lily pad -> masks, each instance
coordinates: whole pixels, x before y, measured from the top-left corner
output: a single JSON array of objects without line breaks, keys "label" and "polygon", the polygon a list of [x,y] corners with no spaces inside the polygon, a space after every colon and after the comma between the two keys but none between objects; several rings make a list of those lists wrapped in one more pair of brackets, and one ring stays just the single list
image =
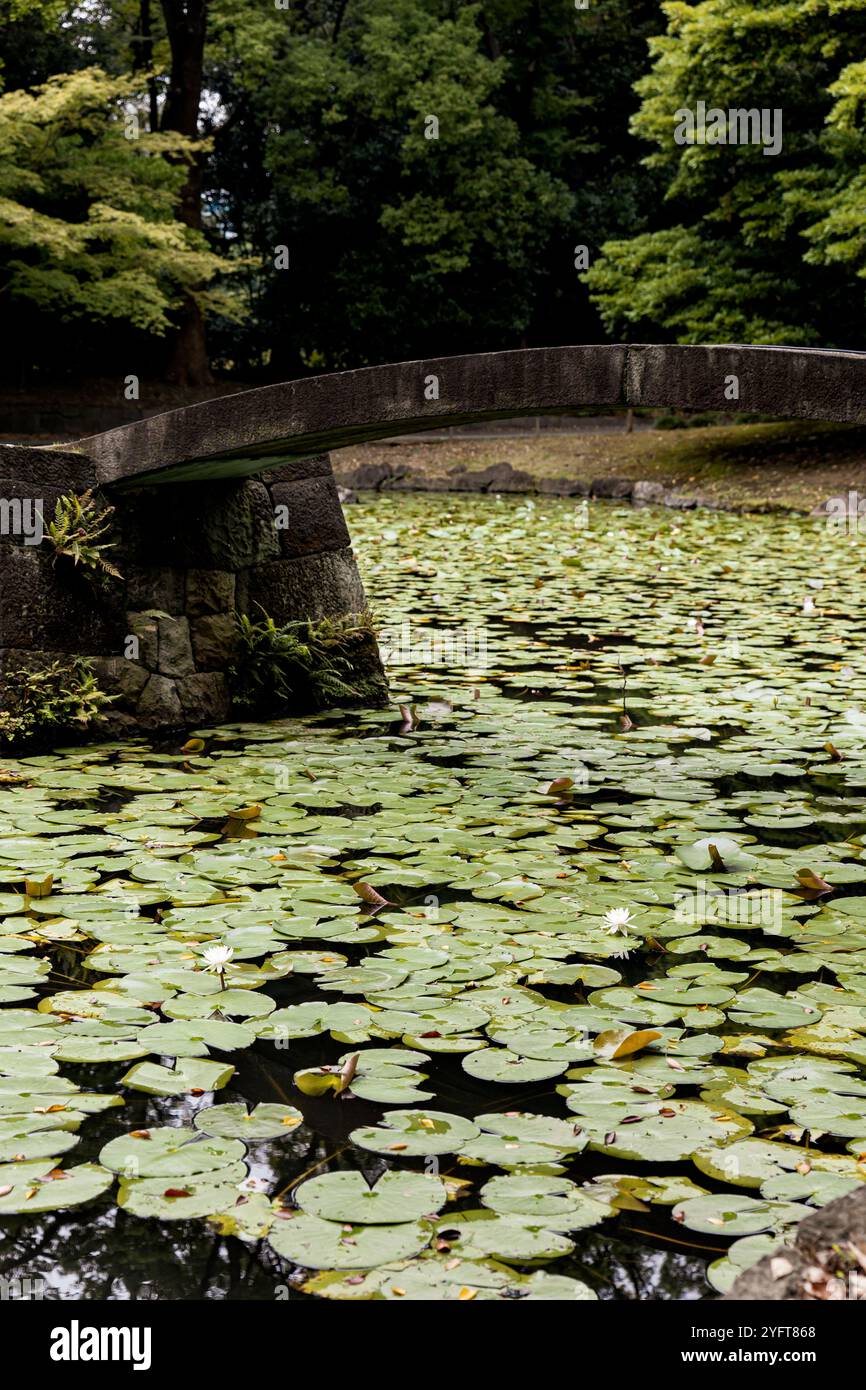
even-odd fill
[{"label": "lily pad", "polygon": [[235,1070],[234,1066],[188,1058],[179,1058],[173,1070],[155,1063],[139,1063],[122,1077],[122,1084],[133,1089],[160,1096],[180,1095],[185,1093],[200,1094],[221,1089],[231,1078]]},{"label": "lily pad", "polygon": [[303,1114],[294,1107],[262,1102],[249,1111],[243,1103],[236,1103],[212,1106],[198,1112],[194,1120],[195,1128],[209,1135],[246,1140],[250,1142],[282,1137],[296,1129],[303,1121]]},{"label": "lily pad", "polygon": [[301,1212],[296,1214],[286,1213],[276,1219],[268,1235],[268,1241],[277,1254],[295,1264],[314,1269],[366,1269],[416,1255],[429,1244],[433,1228],[426,1222],[408,1221],[397,1224],[361,1225],[336,1222]]},{"label": "lily pad", "polygon": [[677,1205],[673,1211],[673,1219],[691,1230],[705,1233],[743,1236],[770,1230],[776,1231],[803,1219],[809,1209],[797,1203],[764,1200],[743,1196],[726,1196],[708,1195],[692,1198]]},{"label": "lily pad", "polygon": [[602,1198],[564,1178],[546,1177],[536,1174],[513,1174],[492,1178],[481,1190],[480,1196],[485,1206],[498,1213],[536,1218],[547,1227],[564,1231],[593,1226],[613,1214],[614,1208]]},{"label": "lily pad", "polygon": [[45,1212],[80,1205],[101,1195],[110,1188],[114,1180],[114,1174],[97,1164],[82,1164],[66,1170],[56,1169],[39,1178],[23,1177],[23,1181],[11,1184],[11,1190],[0,1193],[0,1214]]},{"label": "lily pad", "polygon": [[242,1159],[245,1151],[243,1144],[233,1137],[206,1137],[196,1130],[179,1126],[136,1130],[109,1141],[101,1150],[99,1160],[104,1167],[129,1178],[161,1178],[190,1177],[223,1169]]},{"label": "lily pad", "polygon": [[429,1175],[404,1172],[387,1172],[373,1185],[368,1184],[361,1173],[348,1171],[330,1173],[310,1179],[296,1188],[295,1195],[298,1206],[306,1213],[333,1221],[370,1225],[398,1223],[434,1216],[447,1200],[447,1190],[439,1180]]},{"label": "lily pad", "polygon": [[481,1131],[477,1125],[462,1117],[437,1111],[408,1109],[389,1112],[380,1126],[355,1129],[350,1136],[351,1142],[361,1148],[388,1156],[415,1157],[458,1152],[467,1141],[476,1138]]},{"label": "lily pad", "polygon": [[461,1212],[454,1220],[446,1217],[441,1219],[437,1228],[437,1248],[441,1248],[444,1241],[449,1253],[459,1257],[476,1258],[492,1257],[523,1263],[548,1260],[570,1253],[574,1244],[560,1233],[543,1225],[539,1218],[502,1215],[486,1209]]}]

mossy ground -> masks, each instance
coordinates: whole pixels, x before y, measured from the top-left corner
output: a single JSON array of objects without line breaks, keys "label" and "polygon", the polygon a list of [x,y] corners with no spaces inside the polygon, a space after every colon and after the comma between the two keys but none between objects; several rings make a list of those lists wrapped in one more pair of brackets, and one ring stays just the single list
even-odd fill
[{"label": "mossy ground", "polygon": [[566,477],[591,481],[604,477],[651,480],[703,498],[726,509],[760,510],[773,506],[808,512],[828,497],[844,495],[851,488],[866,494],[866,428],[807,422],[782,422],[675,429],[646,428],[642,420],[630,434],[623,428],[588,427],[571,434],[547,433],[481,438],[418,439],[398,443],[360,445],[334,453],[331,458],[339,480],[345,478],[361,463],[383,463],[440,478],[462,467],[475,470],[504,461],[539,478]]}]

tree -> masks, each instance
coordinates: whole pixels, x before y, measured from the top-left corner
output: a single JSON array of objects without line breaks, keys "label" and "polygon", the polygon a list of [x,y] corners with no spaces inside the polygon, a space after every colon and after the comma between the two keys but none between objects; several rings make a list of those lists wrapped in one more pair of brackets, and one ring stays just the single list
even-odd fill
[{"label": "tree", "polygon": [[[160,0],[171,52],[171,71],[160,124],[161,131],[177,131],[190,142],[198,141],[204,55],[209,0]],[[168,372],[169,378],[183,385],[204,385],[212,382],[206,347],[204,321],[200,304],[192,292],[186,291],[179,313],[179,327],[174,342]],[[183,223],[198,233],[202,229],[202,150],[193,148],[191,143],[185,151],[186,175],[181,191],[178,214]],[[149,6],[143,6],[142,25],[149,19]]]},{"label": "tree", "polygon": [[[608,0],[603,13],[537,5],[537,0],[495,0],[456,8],[445,0],[358,0],[346,5],[314,0],[289,12],[264,11],[247,0],[221,0],[214,8],[208,70],[228,117],[215,133],[211,188],[240,244],[261,261],[247,282],[251,308],[245,333],[216,333],[223,359],[282,377],[306,369],[596,336],[599,322],[574,267],[574,243],[586,243],[593,255],[611,231],[641,228],[654,177],[630,159],[627,114],[638,102],[631,92],[657,8],[655,0]],[[273,259],[279,246],[286,246],[291,268],[276,272]]]},{"label": "tree", "polygon": [[[866,0],[703,0],[694,6],[672,0],[663,5],[668,32],[651,42],[652,70],[636,84],[643,103],[632,123],[634,132],[657,147],[645,162],[667,181],[663,224],[630,238],[611,238],[585,278],[608,331],[619,337],[666,336],[682,341],[721,341],[860,344],[863,336],[863,300],[855,279],[865,269],[862,218],[864,175],[862,117]],[[760,144],[675,143],[678,112],[697,109],[697,102],[725,111],[737,108],[782,112],[783,145],[779,154],[767,156]]]},{"label": "tree", "polygon": [[[605,241],[644,232],[660,174],[636,163],[627,117],[639,104],[631,86],[646,64],[646,38],[658,23],[658,0],[610,0],[583,10],[531,0],[300,0],[287,10],[261,0],[93,0],[73,8],[59,0],[0,0],[17,89],[93,66],[127,85],[118,101],[134,104],[146,133],[186,142],[163,147],[162,161],[177,161],[174,206],[187,248],[219,254],[246,298],[247,324],[237,328],[237,297],[217,296],[215,273],[200,281],[178,275],[166,310],[171,374],[178,382],[208,382],[207,346],[223,370],[279,376],[393,358],[594,338],[599,320],[575,265],[575,246],[585,245],[592,261]],[[93,356],[112,360],[125,320],[116,317],[117,332],[91,343]],[[69,201],[55,215],[74,224],[79,214]]]},{"label": "tree", "polygon": [[129,78],[113,78],[95,67],[52,78],[31,92],[16,90],[0,96],[0,289],[7,304],[29,315],[42,310],[60,322],[81,319],[130,324],[149,334],[165,335],[181,296],[196,294],[224,310],[227,300],[217,289],[201,292],[198,287],[214,282],[223,269],[223,260],[208,249],[202,237],[176,220],[175,208],[183,179],[189,143],[180,135],[138,132],[134,105],[135,87]]}]

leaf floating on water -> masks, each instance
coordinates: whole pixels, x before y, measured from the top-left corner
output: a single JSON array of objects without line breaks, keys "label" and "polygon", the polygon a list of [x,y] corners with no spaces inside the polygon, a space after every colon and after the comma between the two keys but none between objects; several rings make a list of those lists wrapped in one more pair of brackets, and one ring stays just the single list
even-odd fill
[{"label": "leaf floating on water", "polygon": [[541,789],[542,793],[546,795],[559,796],[571,790],[574,785],[574,780],[568,776],[560,776],[543,785]]},{"label": "leaf floating on water", "polygon": [[367,905],[377,910],[390,905],[388,900],[367,882],[358,882],[353,885],[354,891],[362,900]]},{"label": "leaf floating on water", "polygon": [[832,885],[809,868],[797,870],[796,875],[798,883],[812,896],[821,896],[833,891]]},{"label": "leaf floating on water", "polygon": [[425,1217],[433,1219],[447,1199],[447,1189],[437,1177],[422,1173],[387,1171],[371,1186],[361,1173],[349,1171],[329,1173],[306,1180],[296,1189],[296,1199],[301,1211],[330,1220],[368,1225],[387,1224],[415,1221]]},{"label": "leaf floating on water", "polygon": [[334,1270],[368,1269],[419,1254],[430,1242],[432,1232],[430,1224],[422,1221],[406,1221],[394,1224],[344,1226],[338,1222],[299,1212],[290,1219],[274,1225],[266,1238],[276,1253],[291,1262],[311,1269]]},{"label": "leaf floating on water", "polygon": [[54,875],[50,873],[41,879],[29,878],[25,879],[25,893],[30,898],[39,899],[47,896],[51,893],[54,882]]},{"label": "leaf floating on water", "polygon": [[596,1038],[593,1045],[597,1055],[607,1060],[617,1060],[637,1053],[662,1036],[660,1032],[653,1030],[642,1030],[616,1029],[602,1032]]},{"label": "leaf floating on water", "polygon": [[303,1123],[303,1115],[299,1110],[291,1106],[262,1102],[249,1111],[244,1103],[233,1103],[214,1105],[197,1112],[194,1122],[195,1128],[208,1135],[239,1139],[251,1142],[282,1137]]},{"label": "leaf floating on water", "polygon": [[0,1194],[0,1215],[24,1212],[28,1213],[60,1210],[87,1202],[107,1191],[113,1183],[113,1174],[98,1164],[81,1164],[66,1171],[55,1169],[38,1179],[17,1184],[4,1184]]},{"label": "leaf floating on water", "polygon": [[312,1097],[324,1096],[329,1090],[336,1094],[344,1089],[341,1067],[322,1067],[305,1069],[295,1072],[293,1077],[294,1085],[302,1094]]},{"label": "leaf floating on water", "polygon": [[[616,1214],[674,1207],[673,1224],[702,1219],[715,1238],[760,1221],[708,1274],[715,1289],[790,1237],[789,1208],[811,1210],[864,1182],[866,1134],[866,821],[861,792],[866,665],[854,615],[830,596],[803,633],[788,612],[802,582],[792,537],[808,538],[810,522],[685,513],[672,529],[624,508],[606,546],[582,546],[571,567],[554,566],[538,541],[538,509],[503,496],[492,528],[493,499],[386,499],[395,547],[372,581],[402,623],[437,569],[436,618],[461,623],[480,594],[479,621],[493,613],[497,654],[482,685],[457,669],[453,710],[413,671],[401,714],[421,730],[399,729],[393,706],[332,717],[227,725],[168,753],[140,743],[67,748],[4,772],[0,877],[0,1214],[70,1208],[120,1178],[119,1204],[132,1220],[201,1221],[250,1244],[293,1229],[299,1244],[276,1259],[335,1260],[305,1286],[320,1298],[462,1301],[591,1298],[585,1284],[506,1265],[567,1254],[570,1233]],[[272,1066],[298,1068],[294,1039],[318,1039],[310,1054],[332,1065],[299,1073],[326,1087],[322,1106],[274,1104],[213,1103],[228,1062],[258,1043],[275,1044]],[[125,1099],[136,1123],[146,1123],[136,1091],[180,1097],[191,1122],[126,1133],[120,1108],[94,1174],[62,1166],[92,1116]],[[757,601],[737,602],[737,632],[707,649],[697,639],[709,555],[713,581],[748,576]],[[249,1176],[248,1152],[256,1145],[304,1180],[273,1204]],[[316,1110],[350,1140],[330,1170],[307,1171]],[[455,1114],[403,1108],[437,1103],[418,1087],[426,1066],[455,1080],[462,1057],[465,1086],[455,1086]],[[44,945],[80,957],[88,988],[47,973]],[[862,569],[862,559],[836,546],[827,573],[841,594]],[[422,521],[431,565],[391,565]],[[233,951],[231,988],[201,967],[209,945]],[[606,1034],[652,1036],[638,1051],[604,1053]],[[449,1171],[450,1209],[424,1160],[439,1155]],[[104,1093],[83,1089],[80,1063],[106,1071]],[[371,1245],[364,1231],[418,1225],[416,1232]],[[326,1222],[309,1250],[296,1229],[306,1215]],[[624,940],[606,931],[614,911],[634,928]],[[686,1213],[683,1204],[718,1192],[721,1205]],[[51,873],[56,881],[42,898],[21,891]],[[573,648],[576,592],[582,594],[578,659]],[[115,1085],[122,1057],[143,1063]],[[360,516],[361,541],[382,522]],[[558,520],[561,504],[544,499],[536,505]],[[353,883],[379,884],[366,903]],[[246,823],[230,809],[261,807]],[[685,1175],[707,1173],[705,1193]],[[759,1207],[735,1207],[744,1190]]]},{"label": "leaf floating on water", "polygon": [[341,1092],[348,1088],[356,1074],[360,1053],[354,1053],[347,1059],[342,1068],[340,1075],[340,1083],[338,1091]]},{"label": "leaf floating on water", "polygon": [[762,1200],[747,1196],[707,1195],[687,1200],[675,1207],[673,1218],[695,1232],[715,1233],[719,1228],[730,1234],[747,1235],[767,1231],[783,1231],[809,1214],[809,1208],[798,1203]]}]

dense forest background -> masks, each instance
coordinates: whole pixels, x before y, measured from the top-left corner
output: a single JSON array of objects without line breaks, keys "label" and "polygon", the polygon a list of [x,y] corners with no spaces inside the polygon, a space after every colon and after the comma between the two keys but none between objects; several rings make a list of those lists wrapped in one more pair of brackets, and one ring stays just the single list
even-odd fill
[{"label": "dense forest background", "polygon": [[[208,0],[0,0],[0,379],[19,384],[133,372],[200,388],[219,375],[253,381],[452,352],[611,339],[806,343],[865,348],[866,204],[866,0],[586,0],[586,9],[565,0]],[[781,110],[785,143],[775,158],[756,146],[677,145],[674,112],[698,103]]]}]

